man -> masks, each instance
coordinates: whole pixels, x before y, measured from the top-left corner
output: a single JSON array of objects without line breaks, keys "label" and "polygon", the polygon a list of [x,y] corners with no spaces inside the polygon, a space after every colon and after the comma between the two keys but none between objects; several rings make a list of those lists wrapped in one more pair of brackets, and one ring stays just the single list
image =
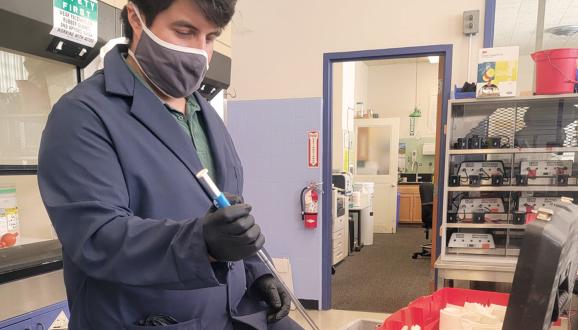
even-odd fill
[{"label": "man", "polygon": [[[231,139],[218,115],[197,92],[210,62],[214,41],[234,13],[235,0],[132,0],[123,11],[125,33],[130,40],[129,45],[116,46],[106,55],[104,67],[59,100],[49,117],[40,148],[38,177],[43,201],[63,247],[64,275],[71,315],[70,329],[188,329],[300,329],[287,316],[290,304],[288,294],[254,254],[264,245],[264,238],[250,213],[251,207],[241,201],[243,179],[241,164]],[[235,206],[216,210],[194,176],[204,167],[222,191],[229,192]]]}]

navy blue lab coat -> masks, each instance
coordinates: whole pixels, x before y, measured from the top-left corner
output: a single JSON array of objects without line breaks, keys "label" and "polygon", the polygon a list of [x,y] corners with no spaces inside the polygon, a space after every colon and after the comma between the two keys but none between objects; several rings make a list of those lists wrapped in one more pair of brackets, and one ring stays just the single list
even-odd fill
[{"label": "navy blue lab coat", "polygon": [[[193,175],[202,168],[191,140],[174,119],[161,101],[130,72],[121,54],[126,52],[126,46],[117,46],[106,55],[104,69],[78,85],[58,101],[50,114],[42,139],[39,156],[38,179],[43,201],[63,247],[64,277],[71,314],[70,330],[147,329],[133,324],[151,314],[170,315],[181,324],[153,329],[231,329],[245,326],[236,322],[267,330],[264,302],[251,298],[246,292],[255,279],[269,272],[256,256],[229,264],[221,263],[214,267],[210,264],[199,218],[209,210],[211,202]],[[243,170],[231,138],[218,114],[200,95],[195,94],[200,103],[215,161],[217,184],[223,191],[241,195],[243,188]],[[287,318],[268,329],[292,329],[296,325]]]}]

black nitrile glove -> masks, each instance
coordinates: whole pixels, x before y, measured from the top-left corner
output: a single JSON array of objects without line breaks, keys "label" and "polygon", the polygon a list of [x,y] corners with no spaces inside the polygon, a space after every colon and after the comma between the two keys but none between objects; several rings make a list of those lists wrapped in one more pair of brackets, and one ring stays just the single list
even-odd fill
[{"label": "black nitrile glove", "polygon": [[244,201],[243,197],[225,192],[224,194],[227,199],[230,203],[232,205],[240,204],[244,203]]},{"label": "black nitrile glove", "polygon": [[291,300],[289,293],[285,291],[285,290],[279,281],[272,275],[268,274],[260,277],[253,283],[251,290],[251,294],[264,301],[268,304],[270,308],[268,312],[267,319],[268,323],[273,323],[282,319],[288,315],[290,310]]},{"label": "black nitrile glove", "polygon": [[[232,206],[220,209],[212,208],[207,215],[200,219],[203,225],[203,232],[210,256],[219,261],[237,261],[255,255],[261,248],[264,245],[265,239],[259,227],[250,213],[252,207],[247,204],[233,204],[239,200],[231,197]],[[229,198],[233,195],[228,195]]]}]

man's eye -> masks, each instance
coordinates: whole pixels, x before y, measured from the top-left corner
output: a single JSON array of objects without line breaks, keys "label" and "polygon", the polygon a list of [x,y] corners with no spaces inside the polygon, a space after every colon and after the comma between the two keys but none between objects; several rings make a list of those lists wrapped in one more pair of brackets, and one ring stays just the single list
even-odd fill
[{"label": "man's eye", "polygon": [[187,36],[192,35],[192,32],[190,31],[176,30],[175,32],[179,35],[183,36]]}]

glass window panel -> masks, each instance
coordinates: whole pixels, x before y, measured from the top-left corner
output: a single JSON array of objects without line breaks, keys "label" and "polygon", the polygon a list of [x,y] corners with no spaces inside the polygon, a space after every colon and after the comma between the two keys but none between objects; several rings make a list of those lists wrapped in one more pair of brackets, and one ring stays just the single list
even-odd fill
[{"label": "glass window panel", "polygon": [[391,142],[391,128],[386,126],[380,127],[358,127],[357,146],[357,175],[389,175]]},{"label": "glass window panel", "polygon": [[[496,6],[493,47],[520,46],[518,81],[518,91],[523,93],[533,91],[533,86],[535,67],[531,54],[536,51],[544,49],[573,48],[578,47],[578,5],[577,1],[555,0],[546,1],[544,17],[544,31],[537,31],[537,26],[539,11],[539,0],[520,0],[516,1],[506,0],[496,0]],[[543,33],[541,49],[536,49],[536,38]]]},{"label": "glass window panel", "polygon": [[47,117],[52,107],[62,95],[71,90],[77,84],[76,70],[74,66],[21,53],[6,49],[0,48],[0,165],[37,165],[37,156],[41,134],[44,128]]}]

